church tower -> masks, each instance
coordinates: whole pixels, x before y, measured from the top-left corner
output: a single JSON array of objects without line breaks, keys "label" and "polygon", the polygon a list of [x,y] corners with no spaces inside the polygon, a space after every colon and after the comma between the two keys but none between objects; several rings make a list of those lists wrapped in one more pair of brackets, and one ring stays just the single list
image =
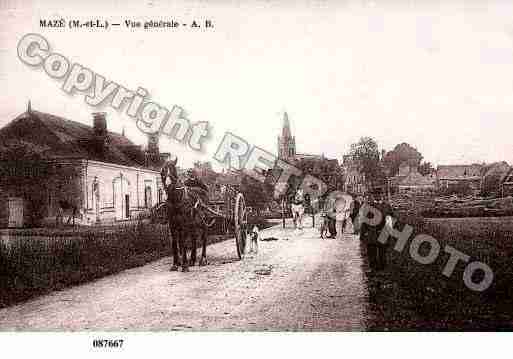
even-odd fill
[{"label": "church tower", "polygon": [[291,133],[290,125],[287,113],[285,111],[283,119],[283,123],[282,134],[278,138],[278,158],[285,160],[294,160],[296,156],[296,152],[295,137]]}]

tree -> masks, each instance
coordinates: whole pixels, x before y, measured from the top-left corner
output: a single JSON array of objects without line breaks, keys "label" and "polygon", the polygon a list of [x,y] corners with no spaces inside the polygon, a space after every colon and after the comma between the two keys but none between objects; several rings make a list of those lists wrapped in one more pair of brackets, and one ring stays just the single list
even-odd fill
[{"label": "tree", "polygon": [[482,181],[481,194],[485,196],[499,195],[501,181],[508,172],[510,167],[505,161],[488,164],[481,169]]},{"label": "tree", "polygon": [[389,176],[394,176],[398,174],[400,165],[404,162],[407,162],[410,166],[415,167],[419,166],[423,158],[422,154],[414,147],[407,143],[402,143],[395,146],[393,150],[388,152],[384,156],[383,163],[387,172]]},{"label": "tree", "polygon": [[372,137],[362,137],[358,142],[351,145],[350,151],[350,155],[353,161],[358,165],[358,169],[365,177],[368,184],[373,187],[384,180],[384,173],[380,158],[380,153],[377,142]]},{"label": "tree", "polygon": [[312,158],[308,159],[301,159],[294,164],[296,168],[300,169],[302,173],[301,182],[306,175],[310,175],[324,182],[328,188],[328,191],[336,190],[342,188],[344,182],[343,171],[337,160],[322,158]]},{"label": "tree", "polygon": [[434,172],[435,172],[435,170],[432,165],[431,162],[423,162],[418,168],[419,173],[424,176],[431,174]]},{"label": "tree", "polygon": [[243,193],[246,203],[250,207],[255,208],[259,214],[260,211],[265,208],[265,205],[272,201],[273,197],[272,188],[265,183],[263,183],[248,176],[244,175],[241,181],[241,192]]}]

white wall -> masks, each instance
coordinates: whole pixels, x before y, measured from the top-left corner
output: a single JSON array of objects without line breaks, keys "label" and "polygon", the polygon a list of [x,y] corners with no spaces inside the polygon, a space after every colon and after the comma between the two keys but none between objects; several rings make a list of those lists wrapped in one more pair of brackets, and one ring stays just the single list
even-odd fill
[{"label": "white wall", "polygon": [[[94,223],[98,214],[101,220],[126,219],[125,206],[125,195],[129,195],[129,207],[130,217],[133,218],[139,213],[146,210],[145,203],[145,186],[151,187],[151,203],[149,203],[149,207],[157,204],[158,198],[158,187],[160,180],[160,175],[158,172],[145,169],[117,165],[93,161],[87,161],[85,176],[84,187],[86,222]],[[96,178],[98,184],[99,194],[99,205],[97,208],[96,197],[93,192],[93,184]]]}]

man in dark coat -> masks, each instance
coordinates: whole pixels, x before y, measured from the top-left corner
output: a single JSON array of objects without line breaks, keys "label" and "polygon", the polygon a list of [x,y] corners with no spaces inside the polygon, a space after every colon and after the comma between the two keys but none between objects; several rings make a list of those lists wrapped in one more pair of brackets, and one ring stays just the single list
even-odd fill
[{"label": "man in dark coat", "polygon": [[361,206],[361,204],[359,200],[359,198],[354,198],[353,202],[352,203],[352,208],[351,212],[350,217],[352,224],[355,235],[356,234],[358,233],[356,220],[358,216]]},{"label": "man in dark coat", "polygon": [[336,238],[337,234],[336,225],[336,213],[335,202],[334,198],[326,197],[324,208],[324,210],[327,216],[328,225],[328,229],[330,236],[327,238]]},{"label": "man in dark coat", "polygon": [[377,250],[376,255],[376,270],[384,270],[386,266],[387,262],[387,257],[388,243],[382,243],[378,240],[380,233],[384,230],[387,224],[393,217],[393,213],[392,209],[390,205],[387,201],[381,201],[383,202],[377,203],[377,207],[380,211],[382,215],[381,220],[377,228],[377,236],[375,241]]},{"label": "man in dark coat", "polygon": [[189,169],[186,173],[186,179],[184,180],[184,184],[189,187],[194,187],[201,188],[208,195],[209,190],[206,184],[201,180],[197,174],[193,169]]},{"label": "man in dark coat", "polygon": [[[381,231],[383,231],[387,221],[387,217],[393,215],[390,205],[386,202],[381,202],[375,201],[371,198],[363,205],[369,205],[380,211],[381,215],[381,221],[376,225],[371,225],[365,222],[361,224],[361,231],[360,238],[366,245],[368,262],[371,270],[376,271],[384,270],[387,263],[387,250],[388,246],[387,243],[383,244],[378,239]],[[370,210],[369,213],[373,213]]]},{"label": "man in dark coat", "polygon": [[[377,231],[376,226],[371,225],[365,221],[359,218],[360,222],[360,238],[361,242],[365,245],[366,249],[366,254],[370,270],[376,270],[377,266],[376,260],[377,258]],[[366,210],[365,207],[370,206],[375,207],[375,201],[371,197],[367,197],[362,205],[364,209],[363,213],[367,215],[372,214],[371,210]]]}]

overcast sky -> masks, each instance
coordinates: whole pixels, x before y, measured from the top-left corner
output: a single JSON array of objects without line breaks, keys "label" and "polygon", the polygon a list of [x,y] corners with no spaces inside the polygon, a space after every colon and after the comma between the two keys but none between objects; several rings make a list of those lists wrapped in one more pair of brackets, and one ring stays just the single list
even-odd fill
[{"label": "overcast sky", "polygon": [[[207,153],[201,155],[161,137],[161,149],[177,153],[184,167],[196,159],[211,160],[224,132],[230,131],[274,153],[284,111],[288,112],[299,152],[320,153],[339,159],[360,136],[373,136],[386,151],[402,141],[417,147],[427,160],[437,164],[507,161],[513,164],[513,2],[457,1],[312,1],[300,2],[226,1],[166,2],[158,0],[134,1],[85,1],[75,5],[65,1],[24,1],[2,0],[0,31],[0,85],[3,90],[0,111],[0,127],[26,110],[27,100],[32,99],[32,108],[91,124],[91,112],[99,110],[84,103],[84,94],[67,95],[61,89],[62,82],[52,79],[41,69],[31,69],[16,57],[16,45],[24,34],[34,32],[46,36],[53,50],[132,90],[142,87],[149,91],[151,100],[169,108],[178,104],[186,110],[191,121],[210,121],[215,136],[207,143]],[[129,30],[123,27],[102,31],[39,28],[39,19],[60,18],[106,18],[111,21],[175,19],[181,22],[212,19],[215,29],[179,29]],[[145,143],[133,120],[123,113],[108,109],[108,129],[119,133],[124,126],[127,136],[137,143]]]}]

